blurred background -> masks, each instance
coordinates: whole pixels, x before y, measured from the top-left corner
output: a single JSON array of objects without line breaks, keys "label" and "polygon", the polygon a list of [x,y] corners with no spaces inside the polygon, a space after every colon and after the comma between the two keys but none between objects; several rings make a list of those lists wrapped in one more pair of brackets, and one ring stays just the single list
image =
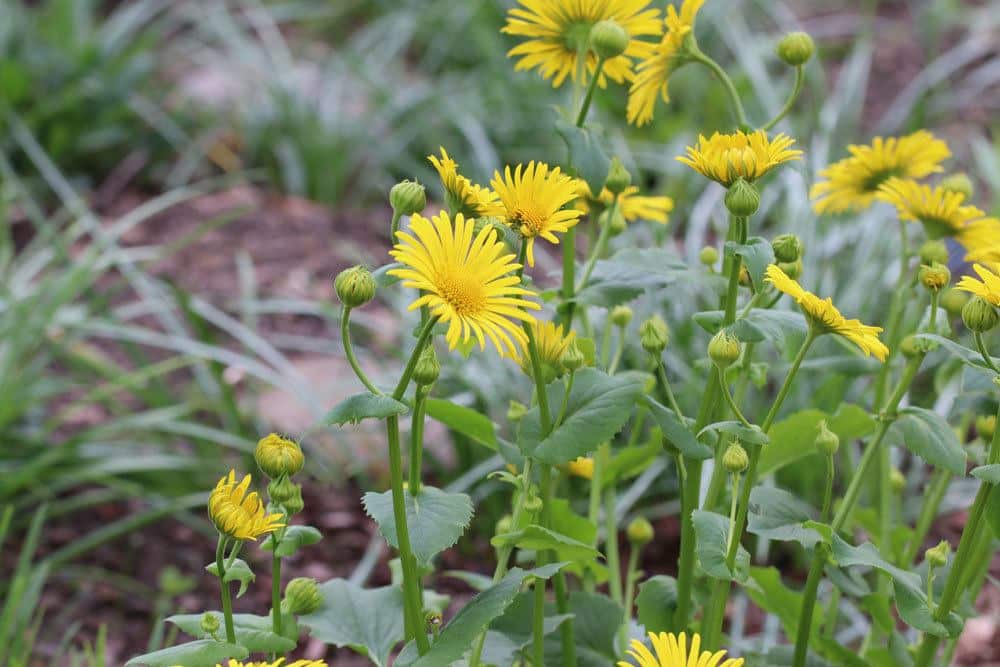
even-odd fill
[{"label": "blurred background", "polygon": [[[230,466],[253,471],[251,449],[271,429],[300,438],[307,452],[306,518],[326,536],[291,562],[289,576],[350,577],[359,583],[388,581],[384,544],[360,508],[361,489],[386,489],[387,471],[380,431],[321,427],[319,419],[337,400],[359,389],[341,356],[331,278],[348,264],[386,264],[389,217],[386,192],[400,178],[419,179],[434,202],[443,197],[427,155],[444,146],[472,179],[484,182],[498,166],[532,159],[565,160],[566,147],[552,129],[553,106],[567,103],[568,90],[554,90],[534,72],[515,72],[505,53],[516,43],[499,32],[512,0],[0,0],[0,665],[114,665],[174,638],[162,617],[215,606],[215,583],[204,571],[215,535],[202,510],[207,491]],[[1000,3],[993,1],[710,0],[699,17],[698,42],[730,71],[754,120],[769,118],[784,102],[792,75],[772,54],[777,39],[791,29],[807,30],[820,46],[798,107],[778,128],[796,137],[807,153],[803,164],[783,171],[765,193],[762,234],[795,231],[809,248],[807,282],[852,313],[879,313],[887,290],[870,289],[892,280],[891,212],[878,207],[860,217],[816,220],[805,196],[817,170],[846,154],[846,144],[927,127],[948,140],[955,155],[949,167],[973,175],[978,206],[997,213],[1000,188]],[[691,66],[671,79],[671,103],[643,130],[624,127],[624,90],[613,86],[597,94],[595,117],[646,191],[676,199],[669,228],[634,224],[623,243],[668,242],[691,262],[721,227],[720,190],[673,160],[696,134],[728,127],[729,112],[722,88]],[[444,569],[481,569],[491,563],[488,535],[505,502],[501,488],[484,477],[502,464],[495,453],[432,422],[428,474],[437,485],[473,494],[479,511],[473,531],[445,556]],[[499,423],[522,381],[515,366],[484,354],[446,364],[438,394],[489,412]],[[398,316],[406,295],[385,289],[376,302],[353,315],[360,358],[376,378],[392,378],[409,321]],[[646,554],[646,572],[673,572],[677,526],[672,481],[645,473],[622,496],[621,515],[641,510],[656,519],[658,542]],[[1000,662],[999,601],[993,586],[973,643],[960,645],[959,659],[970,666]],[[671,306],[677,341],[671,371],[697,382],[685,364],[706,341],[688,320],[695,295],[679,294]],[[268,584],[264,570],[236,610],[266,607]],[[746,634],[778,632],[759,612],[747,611]],[[437,586],[461,603],[470,591],[455,581]],[[957,536],[963,517],[942,520],[939,532]],[[331,665],[365,664],[343,652],[330,652]],[[542,282],[558,260],[542,255],[536,274]],[[796,388],[804,397],[824,379],[815,377]],[[956,410],[975,397],[950,395]]]}]

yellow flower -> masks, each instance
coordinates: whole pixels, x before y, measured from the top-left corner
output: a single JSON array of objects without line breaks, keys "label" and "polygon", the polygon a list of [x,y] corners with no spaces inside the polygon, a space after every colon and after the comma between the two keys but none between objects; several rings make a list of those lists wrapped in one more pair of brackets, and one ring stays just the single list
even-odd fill
[{"label": "yellow flower", "polygon": [[964,232],[972,225],[983,226],[984,231],[992,225],[994,233],[1000,221],[994,218],[987,218],[984,212],[975,206],[964,205],[965,195],[959,192],[947,190],[939,186],[934,188],[911,179],[892,177],[879,186],[877,197],[896,206],[900,219],[922,223],[930,237],[957,236]]},{"label": "yellow flower", "polygon": [[795,140],[784,134],[779,134],[771,140],[765,131],[757,130],[748,134],[738,130],[731,134],[714,133],[709,139],[699,134],[698,147],[687,147],[687,155],[675,158],[708,178],[728,187],[740,178],[752,182],[762,177],[773,168],[785,162],[801,159],[802,151],[790,148]]},{"label": "yellow flower", "polygon": [[[638,195],[639,190],[638,186],[629,186],[618,196],[618,210],[627,222],[633,222],[640,219],[647,220],[667,225],[669,214],[675,206],[672,198],[665,196],[646,196]],[[578,198],[573,206],[585,214],[590,212],[594,203],[599,203],[605,208],[611,205],[614,195],[605,187],[598,198],[594,198],[586,182],[578,179],[577,186]]]},{"label": "yellow flower", "polygon": [[[327,662],[320,660],[300,660],[290,663],[285,663],[284,658],[280,658],[273,662],[249,662],[245,663],[235,660],[230,659],[225,667],[327,667]],[[223,667],[220,663],[215,667]]]},{"label": "yellow flower", "polygon": [[659,44],[654,47],[652,54],[637,65],[635,78],[630,87],[627,108],[627,118],[629,123],[639,126],[645,125],[652,120],[658,94],[665,102],[669,102],[668,81],[673,71],[688,61],[684,53],[684,44],[689,34],[693,33],[697,13],[705,0],[684,0],[679,13],[673,4],[668,6],[665,21],[666,29]]},{"label": "yellow flower", "polygon": [[854,212],[868,208],[874,201],[880,185],[891,177],[910,178],[922,178],[932,173],[943,171],[940,163],[951,155],[948,145],[926,130],[921,130],[903,137],[875,138],[871,145],[850,145],[848,149],[850,156],[830,165],[819,174],[824,180],[814,184],[810,192],[815,212],[820,214]]},{"label": "yellow flower", "polygon": [[957,240],[967,249],[968,253],[965,259],[969,261],[988,262],[995,262],[1000,263],[1000,219],[989,217],[972,222],[957,234]]},{"label": "yellow flower", "polygon": [[390,275],[402,278],[404,286],[419,289],[423,294],[409,305],[411,310],[427,305],[432,314],[448,325],[446,339],[451,349],[475,336],[482,350],[488,337],[501,355],[517,356],[518,346],[525,346],[526,336],[517,321],[535,321],[525,309],[540,309],[539,305],[522,297],[535,295],[521,286],[521,278],[516,272],[522,265],[513,262],[514,254],[505,254],[506,246],[497,238],[495,229],[486,226],[473,238],[474,220],[458,214],[453,222],[445,211],[429,220],[418,214],[411,217],[410,231],[397,231],[398,242],[389,254],[404,267],[388,271]]},{"label": "yellow flower", "polygon": [[973,294],[982,298],[994,306],[1000,307],[1000,263],[989,265],[977,264],[973,266],[974,271],[978,274],[981,280],[976,279],[970,276],[964,276],[959,282],[956,288]]},{"label": "yellow flower", "polygon": [[[628,654],[635,660],[638,667],[721,667],[742,667],[744,659],[731,658],[725,659],[727,651],[721,650],[714,653],[707,651],[701,652],[701,636],[693,633],[689,652],[687,645],[687,636],[683,632],[678,636],[671,633],[658,633],[649,632],[649,638],[655,652],[655,656],[639,639],[633,639]],[[620,660],[617,667],[634,667],[630,662]]]},{"label": "yellow flower", "polygon": [[220,533],[237,540],[251,541],[284,526],[282,514],[267,514],[263,504],[256,492],[247,493],[252,478],[248,474],[237,484],[235,477],[235,470],[231,470],[229,474],[221,478],[210,495],[208,502],[208,514]]},{"label": "yellow flower", "polygon": [[648,57],[654,44],[636,39],[639,35],[660,35],[659,9],[647,9],[650,0],[520,0],[520,6],[510,10],[502,32],[528,39],[508,52],[508,57],[520,57],[514,68],[519,71],[537,68],[543,78],[552,80],[553,87],[560,87],[568,76],[575,82],[579,74],[581,53],[585,59],[588,79],[596,70],[597,56],[588,48],[591,28],[600,21],[611,20],[620,25],[631,38],[624,54],[609,59],[604,63],[598,85],[605,88],[607,77],[618,83],[633,79],[632,60]]},{"label": "yellow flower", "polygon": [[525,167],[519,164],[512,174],[509,165],[505,170],[503,178],[496,171],[491,184],[503,203],[508,223],[520,232],[527,242],[527,264],[534,267],[533,245],[536,236],[555,244],[559,244],[555,232],[565,232],[576,224],[582,214],[579,210],[562,208],[577,198],[577,186],[574,179],[562,173],[558,167],[552,169],[546,164],[531,162]]},{"label": "yellow flower", "polygon": [[441,157],[430,155],[428,159],[438,172],[445,190],[446,198],[449,208],[468,217],[495,216],[502,215],[503,209],[496,194],[488,188],[474,184],[466,177],[458,173],[458,165],[448,154],[445,148],[440,147]]},{"label": "yellow flower", "polygon": [[863,324],[857,319],[847,320],[834,305],[830,298],[822,299],[814,294],[803,289],[799,283],[791,278],[777,265],[772,264],[767,268],[766,279],[780,291],[792,297],[811,321],[824,333],[834,333],[844,337],[855,344],[867,355],[873,355],[884,362],[889,352],[888,347],[878,339],[878,335],[882,328]]},{"label": "yellow flower", "polygon": [[594,472],[594,459],[590,457],[579,457],[567,464],[567,471],[570,475],[583,478],[588,480],[592,480]]},{"label": "yellow flower", "polygon": [[[575,332],[571,330],[566,334],[562,325],[556,325],[550,321],[536,321],[530,324],[540,363],[552,371],[552,380],[562,374],[561,360],[564,353],[575,338]],[[531,376],[533,371],[530,356],[526,353],[516,357],[526,375]]]}]

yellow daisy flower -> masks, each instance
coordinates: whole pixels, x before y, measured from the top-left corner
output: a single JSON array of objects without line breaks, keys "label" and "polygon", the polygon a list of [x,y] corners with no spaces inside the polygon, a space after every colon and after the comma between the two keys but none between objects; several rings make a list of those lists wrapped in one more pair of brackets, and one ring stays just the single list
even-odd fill
[{"label": "yellow daisy flower", "polygon": [[581,64],[579,60],[582,52],[585,59],[588,78],[596,71],[597,56],[588,48],[591,28],[600,21],[611,20],[619,24],[630,36],[629,45],[622,55],[609,59],[604,63],[598,83],[603,88],[609,78],[618,83],[633,79],[632,65],[634,60],[648,57],[655,45],[635,38],[644,35],[658,36],[660,32],[659,10],[647,8],[650,0],[520,0],[520,6],[510,10],[502,32],[528,39],[508,52],[508,57],[519,57],[515,70],[537,69],[543,78],[552,80],[553,87],[560,87],[568,76],[576,82]]},{"label": "yellow daisy flower", "polygon": [[1000,242],[994,245],[978,247],[974,250],[971,250],[966,257],[966,261],[981,262],[1000,263]]},{"label": "yellow daisy flower", "polygon": [[[639,639],[633,639],[628,655],[635,660],[637,667],[740,667],[744,664],[744,658],[726,658],[727,650],[721,650],[714,653],[707,651],[701,652],[701,636],[695,633],[691,637],[691,645],[688,651],[686,634],[682,632],[678,635],[662,632],[658,634],[650,631],[649,638],[655,652],[651,652]],[[632,663],[620,660],[617,667],[633,667]]]},{"label": "yellow daisy flower", "polygon": [[577,198],[577,187],[574,179],[562,173],[558,167],[552,169],[546,164],[531,161],[526,168],[519,164],[512,173],[509,166],[505,168],[503,179],[497,171],[490,183],[503,204],[508,223],[520,232],[527,242],[527,264],[534,267],[533,243],[536,237],[540,237],[554,244],[560,243],[555,232],[565,232],[576,224],[582,214],[579,210],[562,208]]},{"label": "yellow daisy flower", "polygon": [[[530,325],[541,365],[553,371],[551,380],[562,374],[561,359],[565,351],[574,340],[576,334],[571,329],[567,334],[562,325],[557,325],[550,321],[535,321]],[[531,376],[533,371],[529,354],[517,355],[516,359],[526,374]]]},{"label": "yellow daisy flower", "polygon": [[567,471],[570,475],[589,480],[593,480],[594,469],[595,463],[593,458],[589,457],[580,457],[568,463],[566,467]]},{"label": "yellow daisy flower", "polygon": [[475,221],[458,213],[453,223],[446,211],[429,220],[418,214],[411,217],[410,231],[397,231],[398,242],[389,254],[404,267],[387,272],[403,280],[403,286],[422,290],[422,295],[409,305],[410,310],[426,305],[432,314],[448,325],[446,339],[451,349],[475,336],[482,350],[488,337],[502,357],[506,353],[516,357],[519,349],[526,345],[526,336],[517,321],[535,321],[525,309],[540,309],[538,304],[523,298],[535,294],[521,286],[521,278],[516,272],[522,266],[514,261],[514,254],[505,254],[506,246],[497,238],[495,229],[484,227],[473,237]]},{"label": "yellow daisy flower", "polygon": [[430,155],[428,159],[438,172],[445,190],[446,200],[449,209],[469,217],[494,216],[502,215],[503,209],[496,194],[488,188],[474,184],[466,177],[458,173],[458,165],[448,154],[445,148],[440,147],[441,157]]},{"label": "yellow daisy flower", "polygon": [[965,276],[959,281],[957,288],[980,297],[995,306],[1000,308],[1000,264],[986,265],[976,264],[972,267],[982,280],[978,280],[970,276]]},{"label": "yellow daisy flower", "polygon": [[688,61],[684,54],[684,44],[687,36],[693,32],[697,13],[705,0],[684,0],[679,13],[674,5],[669,5],[665,19],[665,30],[659,44],[654,47],[652,54],[637,65],[635,77],[630,87],[627,108],[627,119],[630,124],[641,126],[650,122],[653,118],[657,97],[661,96],[665,103],[669,102],[668,81],[673,71]]},{"label": "yellow daisy flower", "polygon": [[922,223],[931,239],[962,234],[970,225],[977,223],[989,226],[993,223],[1000,225],[1000,220],[993,218],[987,218],[985,213],[975,206],[964,205],[965,195],[959,192],[947,190],[939,186],[934,188],[911,179],[892,177],[879,186],[877,197],[895,206],[901,219]]},{"label": "yellow daisy flower", "polygon": [[782,133],[770,139],[765,131],[759,130],[749,133],[738,130],[731,134],[721,134],[717,132],[709,138],[699,135],[698,146],[687,148],[687,155],[675,158],[708,178],[728,187],[740,178],[752,182],[762,177],[772,169],[785,162],[801,159],[803,151],[790,148],[795,140]]},{"label": "yellow daisy flower", "polygon": [[[327,663],[322,660],[300,660],[290,663],[286,663],[284,658],[280,658],[273,662],[249,662],[245,663],[235,660],[230,659],[225,667],[327,667]],[[215,667],[224,667],[220,663]]]},{"label": "yellow daisy flower", "polygon": [[[638,186],[628,186],[618,197],[618,210],[627,222],[633,222],[637,220],[647,220],[663,224],[667,224],[670,212],[674,209],[674,202],[672,198],[665,196],[646,196],[638,195],[639,190]],[[605,208],[611,205],[614,196],[608,189],[603,189],[599,197],[594,197],[585,181],[578,180],[578,198],[573,206],[585,214],[589,214],[594,203],[599,203]]]},{"label": "yellow daisy flower", "polygon": [[814,294],[803,289],[799,283],[790,277],[777,265],[771,264],[766,271],[766,279],[780,291],[792,297],[815,326],[825,333],[834,333],[844,337],[855,344],[867,355],[872,355],[884,362],[889,352],[888,347],[878,339],[878,335],[882,328],[863,324],[857,319],[846,319],[834,305],[830,298],[822,299]]},{"label": "yellow daisy flower", "polygon": [[989,217],[972,222],[959,232],[956,238],[968,251],[966,261],[992,262],[1000,262],[1000,219]]},{"label": "yellow daisy flower", "polygon": [[251,475],[246,475],[238,484],[235,478],[235,471],[231,470],[228,475],[221,478],[209,496],[208,505],[208,514],[220,533],[237,540],[252,541],[275,530],[284,526],[282,514],[267,514],[262,501],[256,492],[247,493],[251,482]]},{"label": "yellow daisy flower", "polygon": [[942,171],[941,162],[951,156],[948,145],[925,129],[903,137],[876,137],[870,145],[850,145],[848,149],[850,156],[830,165],[819,174],[824,180],[814,184],[810,191],[814,209],[819,214],[855,212],[868,208],[874,201],[881,185],[891,177],[920,179],[933,173]]}]

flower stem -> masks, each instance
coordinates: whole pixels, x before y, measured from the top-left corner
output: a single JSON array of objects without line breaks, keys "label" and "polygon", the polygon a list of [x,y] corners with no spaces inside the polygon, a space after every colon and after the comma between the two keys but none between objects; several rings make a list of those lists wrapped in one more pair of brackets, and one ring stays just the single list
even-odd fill
[{"label": "flower stem", "polygon": [[592,102],[593,96],[598,83],[605,60],[602,58],[598,58],[597,64],[593,75],[590,82],[576,119],[576,126],[582,128]]},{"label": "flower stem", "polygon": [[603,253],[609,237],[612,224],[612,218],[614,217],[618,203],[618,195],[615,196],[607,211],[603,226],[601,225],[598,237],[584,270],[583,276],[576,288],[577,294],[585,288],[591,276],[597,261]]},{"label": "flower stem", "polygon": [[623,589],[621,577],[620,558],[618,539],[618,526],[616,508],[616,496],[614,487],[609,485],[603,492],[604,515],[605,523],[607,560],[609,573],[609,589],[612,599],[619,604],[623,604]]},{"label": "flower stem", "polygon": [[638,561],[641,549],[640,547],[633,543],[630,549],[626,570],[625,583],[624,602],[623,606],[625,611],[624,618],[624,622],[619,630],[619,639],[620,649],[624,650],[627,644],[630,621],[634,604],[635,583],[638,577]]},{"label": "flower stem", "polygon": [[657,358],[657,376],[667,398],[668,404],[675,413],[679,419],[684,420],[684,416],[677,401],[666,374],[665,366],[661,358]]},{"label": "flower stem", "polygon": [[731,79],[725,71],[718,63],[695,46],[690,54],[693,59],[706,67],[715,74],[723,85],[730,99],[738,125],[742,127],[747,125],[747,119],[743,105],[739,95]]},{"label": "flower stem", "polygon": [[434,327],[438,321],[438,317],[430,317],[423,325],[418,335],[417,342],[392,396],[397,401],[402,399],[412,376],[414,370],[422,351],[432,334]]},{"label": "flower stem", "polygon": [[[282,632],[281,601],[281,558],[276,554],[278,543],[276,540],[274,543],[275,550],[272,554],[272,627],[274,634],[280,636]],[[277,660],[279,656],[276,652],[272,657],[273,660]]]},{"label": "flower stem", "polygon": [[[825,543],[818,543],[813,549],[813,558],[805,586],[793,657],[793,667],[805,667],[812,626],[812,622],[818,591],[818,587],[822,577],[827,556]],[[832,493],[834,477],[834,467],[832,455],[826,455],[826,481],[823,505],[820,519],[823,523],[828,520],[832,503]]]},{"label": "flower stem", "polygon": [[544,667],[544,639],[545,635],[544,628],[545,604],[545,580],[537,578],[534,584],[533,631],[533,639],[532,646],[533,664],[537,667]]},{"label": "flower stem", "polygon": [[752,427],[752,425],[743,414],[735,402],[730,391],[728,384],[725,378],[725,372],[722,368],[717,366],[718,381],[722,390],[723,397],[733,413],[744,426]]},{"label": "flower stem", "polygon": [[974,332],[974,339],[978,350],[982,356],[987,366],[996,373],[1000,374],[1000,368],[993,361],[987,349],[981,332]]},{"label": "flower stem", "polygon": [[913,563],[921,548],[933,521],[936,517],[939,508],[952,478],[951,473],[945,469],[940,469],[935,472],[924,493],[924,501],[914,529],[913,535],[901,562],[902,565]]},{"label": "flower stem", "polygon": [[761,128],[766,131],[771,129],[782,119],[789,113],[800,95],[805,79],[805,71],[803,65],[796,66],[796,76],[792,91],[789,96],[784,105],[777,115]]},{"label": "flower stem", "polygon": [[345,355],[351,367],[358,378],[367,389],[374,394],[381,395],[382,393],[371,381],[364,372],[360,366],[355,355],[351,341],[349,325],[350,314],[352,309],[348,306],[344,306],[342,311],[341,320],[341,338]]},{"label": "flower stem", "polygon": [[422,483],[421,476],[422,466],[423,434],[425,418],[426,398],[424,391],[418,388],[413,405],[409,465],[409,487],[411,494],[415,496],[420,493]]},{"label": "flower stem", "polygon": [[226,538],[220,535],[217,546],[216,557],[216,563],[220,585],[220,589],[227,643],[236,644],[232,607],[231,594],[229,588],[229,584],[225,580],[226,571],[224,557]]}]

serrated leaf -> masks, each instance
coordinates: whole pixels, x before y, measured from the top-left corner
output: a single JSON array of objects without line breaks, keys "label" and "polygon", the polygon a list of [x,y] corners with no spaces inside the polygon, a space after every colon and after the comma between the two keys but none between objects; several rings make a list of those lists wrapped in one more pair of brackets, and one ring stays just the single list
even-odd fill
[{"label": "serrated leaf", "polygon": [[[473,515],[473,504],[468,495],[459,493],[450,493],[428,485],[423,485],[415,498],[408,489],[403,490],[410,538],[413,555],[420,563],[428,563],[436,554],[454,545],[465,531]],[[363,504],[366,511],[376,522],[382,535],[392,547],[399,548],[395,523],[391,490],[382,493],[368,492],[363,496]]]},{"label": "serrated leaf", "polygon": [[737,421],[723,421],[713,423],[706,426],[697,434],[699,439],[704,435],[712,431],[723,433],[727,433],[740,439],[743,444],[764,445],[770,441],[769,437],[756,425],[749,427]]},{"label": "serrated leaf", "polygon": [[598,557],[599,553],[593,546],[579,541],[561,533],[533,524],[519,530],[493,536],[490,543],[495,547],[508,546],[512,545],[522,549],[537,551],[555,551],[560,559],[570,561],[584,561]]},{"label": "serrated leaf", "polygon": [[591,192],[597,197],[603,189],[610,168],[611,160],[601,145],[600,139],[595,131],[586,127],[578,127],[559,118],[555,125],[556,131],[566,143],[569,153],[569,161],[579,177],[586,181]]},{"label": "serrated leaf", "polygon": [[727,557],[729,522],[727,517],[711,512],[696,509],[691,515],[697,538],[696,552],[702,567],[709,576],[719,579],[736,581],[742,583],[748,579],[750,555],[742,545],[738,546],[734,572],[727,567]]},{"label": "serrated leaf", "polygon": [[943,417],[932,411],[922,408],[910,406],[900,411],[899,416],[890,427],[889,435],[901,441],[909,450],[931,465],[945,469],[960,477],[965,474],[967,455],[955,432]]},{"label": "serrated leaf", "polygon": [[427,398],[425,402],[426,414],[456,432],[494,451],[498,451],[499,447],[497,441],[494,423],[486,416],[474,410],[443,399]]},{"label": "serrated leaf", "polygon": [[[287,636],[275,634],[273,630],[273,619],[269,616],[260,616],[249,614],[234,614],[233,619],[236,638],[236,643],[251,652],[286,653],[295,649],[297,642]],[[193,637],[204,638],[205,633],[201,628],[202,614],[173,615],[165,619]],[[207,612],[219,621],[220,628],[224,627],[224,620],[221,611]]]},{"label": "serrated leaf", "polygon": [[952,638],[957,637],[961,632],[963,625],[961,618],[953,612],[942,622],[938,621],[928,605],[926,595],[921,591],[913,589],[894,580],[893,584],[897,609],[902,620],[910,626],[922,631],[939,637]]},{"label": "serrated leaf", "polygon": [[973,476],[985,482],[993,484],[1000,484],[1000,464],[989,464],[976,467],[969,473]]},{"label": "serrated leaf", "polygon": [[745,244],[738,244],[734,242],[727,242],[725,246],[727,251],[743,258],[754,287],[754,291],[759,291],[763,284],[764,277],[767,267],[775,262],[774,252],[770,242],[762,237],[750,237]]},{"label": "serrated leaf", "polygon": [[680,451],[686,457],[697,460],[705,460],[713,457],[713,450],[695,437],[688,425],[683,423],[674,411],[661,404],[648,396],[643,396],[642,401],[662,431],[666,440]]},{"label": "serrated leaf", "polygon": [[386,395],[377,395],[370,392],[363,392],[349,397],[333,408],[323,419],[323,423],[341,425],[348,423],[357,424],[366,419],[372,418],[379,419],[404,414],[408,409],[406,405]]},{"label": "serrated leaf", "polygon": [[759,474],[764,475],[771,473],[806,456],[813,455],[816,451],[814,444],[819,422],[825,419],[829,429],[840,437],[842,443],[847,443],[870,434],[877,428],[877,422],[869,413],[854,404],[842,404],[834,415],[815,409],[807,409],[793,414],[774,424],[768,433],[772,442],[762,451],[759,467]]},{"label": "serrated leaf", "polygon": [[675,578],[665,575],[657,575],[648,579],[639,585],[639,590],[636,600],[638,622],[643,625],[648,632],[664,632],[673,628],[673,618],[677,603],[677,584]]},{"label": "serrated leaf", "polygon": [[240,646],[212,640],[199,640],[160,650],[133,658],[126,663],[126,667],[138,666],[153,667],[174,667],[179,664],[188,667],[213,667],[229,658],[244,660],[249,654],[248,650]]},{"label": "serrated leaf", "polygon": [[811,519],[814,513],[811,507],[796,496],[779,488],[758,486],[751,491],[748,509],[748,520],[747,531],[770,540],[799,542],[804,548],[811,550],[823,538],[817,531],[806,525]]},{"label": "serrated leaf", "polygon": [[[236,596],[238,599],[245,593],[249,584],[255,580],[255,575],[244,560],[237,558],[226,569],[224,581],[228,583],[234,582],[239,582],[239,586]],[[216,562],[211,562],[205,566],[205,570],[218,578],[219,572]]]},{"label": "serrated leaf", "polygon": [[[281,558],[291,557],[302,547],[318,543],[322,538],[320,531],[314,527],[303,525],[292,525],[285,530],[278,545],[276,555]],[[262,543],[261,548],[266,551],[274,551],[274,538],[273,534]]]},{"label": "serrated leaf", "polygon": [[703,285],[709,290],[720,293],[725,290],[725,278],[702,271],[692,271],[675,253],[665,248],[624,248],[608,258],[597,261],[588,285],[576,295],[575,302],[603,307],[609,307],[629,301],[645,291],[661,289],[672,283],[681,282],[689,289]]}]

